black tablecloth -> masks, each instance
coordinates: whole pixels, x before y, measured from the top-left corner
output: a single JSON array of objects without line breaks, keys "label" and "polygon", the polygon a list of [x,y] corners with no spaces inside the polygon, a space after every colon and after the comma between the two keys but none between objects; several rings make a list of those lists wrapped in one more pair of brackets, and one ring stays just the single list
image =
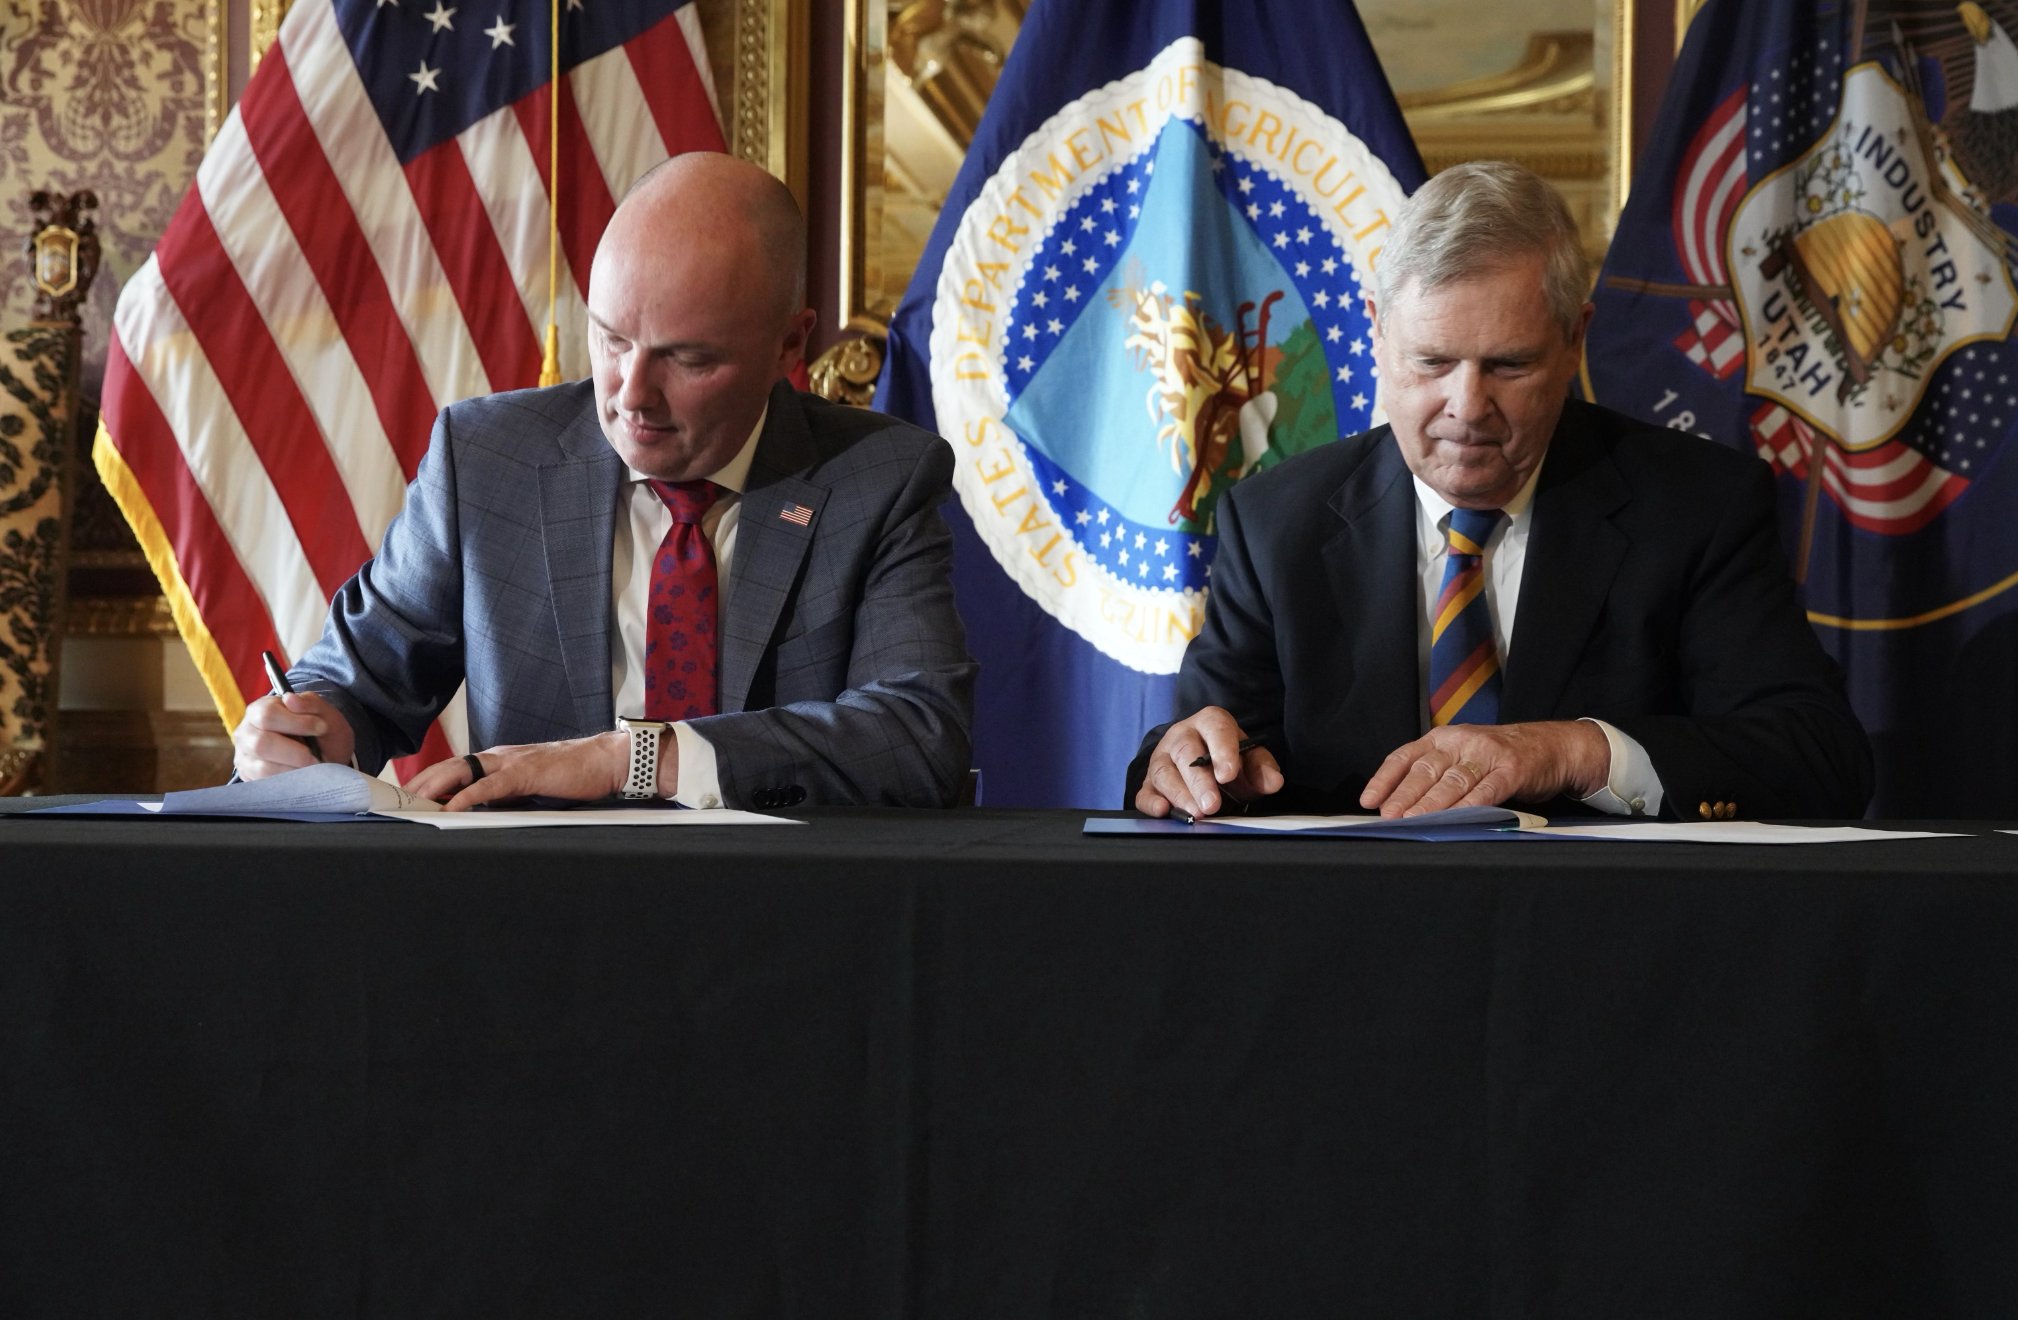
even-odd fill
[{"label": "black tablecloth", "polygon": [[2018,1313],[2018,838],[1999,835],[1802,848],[1082,838],[1077,813],[808,813],[797,827],[438,832],[413,825],[0,819],[0,1315],[495,1316],[1974,1316]]}]

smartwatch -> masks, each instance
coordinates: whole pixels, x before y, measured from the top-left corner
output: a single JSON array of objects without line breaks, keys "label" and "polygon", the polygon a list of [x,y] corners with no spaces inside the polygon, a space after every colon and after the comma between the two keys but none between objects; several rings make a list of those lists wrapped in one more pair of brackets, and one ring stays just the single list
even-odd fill
[{"label": "smartwatch", "polygon": [[620,792],[623,799],[645,799],[657,797],[657,775],[661,738],[671,727],[670,722],[620,716],[616,719],[618,727],[628,733],[630,741],[629,772]]}]

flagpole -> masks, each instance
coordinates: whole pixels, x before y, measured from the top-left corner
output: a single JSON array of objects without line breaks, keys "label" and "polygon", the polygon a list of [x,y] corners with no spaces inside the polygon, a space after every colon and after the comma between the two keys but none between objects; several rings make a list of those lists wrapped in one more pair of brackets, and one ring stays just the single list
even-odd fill
[{"label": "flagpole", "polygon": [[1802,428],[1808,431],[1807,479],[1804,485],[1802,513],[1798,539],[1794,578],[1797,585],[1805,585],[1808,574],[1825,462],[1825,446],[1831,441],[1818,425]]},{"label": "flagpole", "polygon": [[549,95],[549,223],[548,319],[545,330],[544,355],[538,383],[543,387],[562,383],[558,355],[557,299],[558,219],[558,109],[560,71],[560,11],[563,0],[550,0],[550,51],[551,61]]}]

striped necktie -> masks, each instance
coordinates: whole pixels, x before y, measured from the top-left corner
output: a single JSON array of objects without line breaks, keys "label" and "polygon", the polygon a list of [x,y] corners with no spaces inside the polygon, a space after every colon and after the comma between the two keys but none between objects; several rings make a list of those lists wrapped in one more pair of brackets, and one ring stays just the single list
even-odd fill
[{"label": "striped necktie", "polygon": [[1485,593],[1484,548],[1503,515],[1500,509],[1457,509],[1452,510],[1447,533],[1448,554],[1443,581],[1432,621],[1428,684],[1431,721],[1434,727],[1457,723],[1490,724],[1498,722],[1501,691],[1500,663]]},{"label": "striped necktie", "polygon": [[713,550],[701,526],[702,519],[721,491],[705,479],[674,483],[653,479],[650,483],[674,518],[654,558],[649,587],[645,650],[643,665],[645,717],[652,720],[680,721],[717,713],[717,570]]}]

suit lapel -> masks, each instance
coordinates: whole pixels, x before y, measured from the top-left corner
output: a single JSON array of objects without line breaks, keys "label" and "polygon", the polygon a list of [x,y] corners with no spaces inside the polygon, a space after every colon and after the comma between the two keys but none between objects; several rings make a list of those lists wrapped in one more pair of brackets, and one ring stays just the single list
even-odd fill
[{"label": "suit lapel", "polygon": [[[1420,735],[1420,699],[1417,654],[1417,582],[1414,543],[1415,498],[1408,472],[1388,431],[1384,427],[1369,439],[1369,452],[1329,502],[1341,524],[1321,550],[1346,655],[1345,683],[1336,684],[1340,698],[1323,729],[1313,731],[1312,747],[1359,748],[1361,753],[1339,769],[1356,768],[1367,747],[1376,746],[1375,759]],[[1392,693],[1415,694],[1412,702],[1396,702]]]},{"label": "suit lapel", "polygon": [[721,709],[726,713],[744,710],[758,669],[775,636],[785,606],[803,570],[828,491],[796,475],[814,465],[818,458],[797,393],[788,383],[780,382],[771,393],[768,413],[747,480],[738,520],[729,602],[722,624],[720,663]]},{"label": "suit lapel", "polygon": [[540,517],[549,593],[561,644],[561,655],[583,728],[600,730],[609,724],[612,710],[610,636],[614,521],[623,465],[600,429],[592,402],[559,437],[560,457],[539,469]]},{"label": "suit lapel", "polygon": [[1630,542],[1611,517],[1630,498],[1629,491],[1592,430],[1594,421],[1584,407],[1573,400],[1566,408],[1551,444],[1537,491],[1512,644],[1507,659],[1501,718],[1505,723],[1552,718],[1576,664],[1583,655]]}]

